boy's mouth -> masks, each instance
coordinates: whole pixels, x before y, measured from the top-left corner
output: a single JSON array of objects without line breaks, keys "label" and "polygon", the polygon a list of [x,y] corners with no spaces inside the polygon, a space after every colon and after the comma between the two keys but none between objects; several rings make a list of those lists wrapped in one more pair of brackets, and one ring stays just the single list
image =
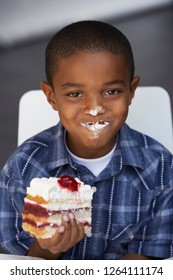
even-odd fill
[{"label": "boy's mouth", "polygon": [[106,127],[109,123],[110,122],[100,120],[96,122],[89,122],[81,123],[82,126],[90,130],[91,131],[97,131],[102,129]]}]

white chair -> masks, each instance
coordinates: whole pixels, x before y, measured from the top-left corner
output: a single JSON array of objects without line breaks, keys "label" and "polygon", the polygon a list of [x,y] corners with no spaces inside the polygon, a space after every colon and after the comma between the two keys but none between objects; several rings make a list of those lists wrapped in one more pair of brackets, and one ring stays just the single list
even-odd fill
[{"label": "white chair", "polygon": [[59,117],[58,112],[53,110],[50,104],[47,102],[46,97],[42,91],[43,90],[33,90],[25,93],[24,94],[21,98],[19,104],[18,130],[18,137],[17,142],[19,146],[23,141],[24,141],[30,137],[40,132],[45,129],[58,123],[59,119]]},{"label": "white chair", "polygon": [[[170,100],[168,93],[163,88],[159,87],[139,87],[136,91],[135,96],[129,108],[129,115],[127,119],[127,123],[133,128],[138,130],[156,139],[160,142],[172,152],[173,152],[173,135],[172,118]],[[23,141],[37,133],[51,126],[56,124],[59,120],[58,113],[51,108],[47,101],[45,96],[41,90],[34,90],[26,93],[21,97],[19,105],[19,113],[18,136],[18,145],[20,145]]]},{"label": "white chair", "polygon": [[161,87],[138,87],[136,91],[135,96],[129,108],[129,114],[127,119],[127,123],[133,128],[146,134],[152,137],[157,140],[164,145],[167,149],[173,153],[173,126],[172,119],[171,104],[169,95],[167,91]]}]

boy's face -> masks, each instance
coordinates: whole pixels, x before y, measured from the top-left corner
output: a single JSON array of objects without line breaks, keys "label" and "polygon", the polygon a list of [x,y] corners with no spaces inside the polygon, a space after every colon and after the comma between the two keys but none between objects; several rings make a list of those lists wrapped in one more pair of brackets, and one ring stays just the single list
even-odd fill
[{"label": "boy's face", "polygon": [[54,89],[46,83],[42,83],[42,88],[45,93],[50,104],[52,105],[53,109],[58,111],[61,122],[67,131],[67,144],[70,150],[79,157],[88,158],[93,158],[100,157],[108,153],[115,145],[118,131],[124,123],[128,113],[128,109],[139,81],[139,77],[135,77],[131,83],[130,78],[130,73],[122,56],[118,55],[113,55],[108,52],[78,52],[70,57],[60,60],[58,63],[57,71],[53,79]]}]

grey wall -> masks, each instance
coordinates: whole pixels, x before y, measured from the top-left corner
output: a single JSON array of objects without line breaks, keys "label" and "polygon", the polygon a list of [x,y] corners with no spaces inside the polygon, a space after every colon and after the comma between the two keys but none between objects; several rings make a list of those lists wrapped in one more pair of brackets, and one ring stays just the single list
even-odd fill
[{"label": "grey wall", "polygon": [[14,44],[19,41],[23,41],[29,38],[34,37],[42,36],[57,29],[70,22],[83,19],[106,19],[112,17],[116,18],[138,12],[151,9],[157,7],[162,7],[170,4],[172,0],[107,0],[88,0],[86,1],[78,0],[6,0],[0,0],[0,45]]}]

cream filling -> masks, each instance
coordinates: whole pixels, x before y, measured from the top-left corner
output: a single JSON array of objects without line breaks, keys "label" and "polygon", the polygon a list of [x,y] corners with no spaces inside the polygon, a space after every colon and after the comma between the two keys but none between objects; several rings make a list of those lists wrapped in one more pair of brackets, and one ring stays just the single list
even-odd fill
[{"label": "cream filling", "polygon": [[58,200],[54,202],[50,202],[47,204],[41,204],[34,201],[30,200],[26,198],[23,200],[27,203],[38,205],[39,205],[47,210],[54,211],[60,211],[76,210],[83,208],[91,208],[91,200],[81,201],[83,202],[77,203],[76,201],[70,200]]},{"label": "cream filling", "polygon": [[[82,223],[87,222],[90,224],[91,224],[91,209],[87,209],[89,210],[81,211],[83,210],[76,211],[72,211],[74,214],[75,215],[75,219]],[[62,217],[63,213],[58,213],[60,214],[55,214],[48,217],[47,221],[51,224],[58,224],[56,225],[60,226],[62,221]]]}]

